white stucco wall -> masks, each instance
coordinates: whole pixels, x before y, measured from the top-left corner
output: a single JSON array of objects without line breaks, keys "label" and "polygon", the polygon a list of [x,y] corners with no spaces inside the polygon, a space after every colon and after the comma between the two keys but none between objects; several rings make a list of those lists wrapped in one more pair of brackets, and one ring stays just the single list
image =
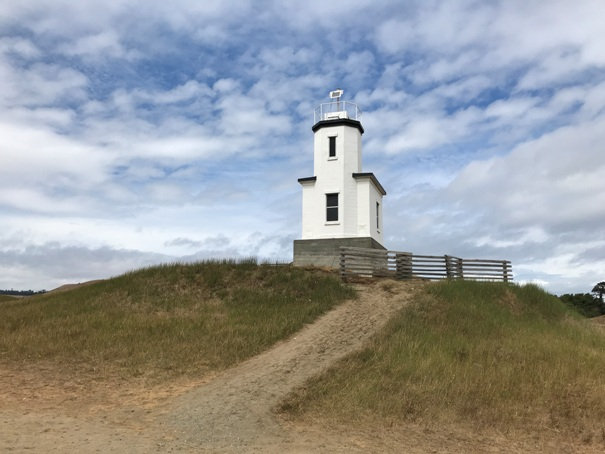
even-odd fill
[{"label": "white stucco wall", "polygon": [[[370,222],[370,236],[380,243],[380,244],[384,244],[383,239],[383,229],[382,202],[383,196],[375,186],[370,182],[370,198],[369,202]],[[376,220],[376,203],[379,203],[379,213],[378,226]]]},{"label": "white stucco wall", "polygon": [[[318,238],[339,238],[353,236],[357,236],[357,193],[355,181],[351,177],[352,173],[358,172],[361,167],[361,133],[357,128],[349,125],[338,125],[331,127],[323,127],[316,131],[314,137],[314,174],[318,179],[311,186],[308,182],[303,185],[303,239]],[[335,222],[326,222],[326,194],[338,193],[339,197],[339,219]],[[336,157],[329,157],[329,137],[336,137]]]},{"label": "white stucco wall", "polygon": [[363,236],[371,236],[370,214],[369,210],[370,190],[370,183],[368,178],[363,180],[356,180],[358,197],[357,198],[358,206],[357,211],[359,212],[357,225],[358,229],[358,233]]},{"label": "white stucco wall", "polygon": [[306,182],[302,184],[302,239],[312,239],[316,228],[314,222],[317,217],[317,208],[314,199],[315,187],[315,182]]},{"label": "white stucco wall", "polygon": [[[302,239],[365,237],[371,236],[382,244],[382,229],[376,229],[376,200],[382,205],[382,197],[369,178],[354,179],[352,175],[361,172],[361,132],[356,126],[342,125],[323,126],[314,133],[314,175],[317,180],[301,182],[303,190],[302,223]],[[326,222],[326,194],[338,193],[339,202],[338,222]],[[336,157],[329,157],[329,137],[336,137]]]},{"label": "white stucco wall", "polygon": [[[382,195],[373,183],[370,178],[356,179],[358,193],[357,200],[358,206],[357,210],[358,214],[358,236],[370,236],[383,245],[382,222]],[[376,217],[376,203],[379,203],[379,226],[377,226]]]},{"label": "white stucco wall", "polygon": [[[316,131],[314,135],[314,175],[319,177],[321,175],[328,177],[333,174],[334,167],[339,167],[341,172],[348,171],[349,173],[360,172],[362,167],[361,154],[362,149],[361,140],[361,133],[356,127],[341,125],[329,127],[323,127]],[[336,136],[336,158],[329,158],[329,137]]]}]

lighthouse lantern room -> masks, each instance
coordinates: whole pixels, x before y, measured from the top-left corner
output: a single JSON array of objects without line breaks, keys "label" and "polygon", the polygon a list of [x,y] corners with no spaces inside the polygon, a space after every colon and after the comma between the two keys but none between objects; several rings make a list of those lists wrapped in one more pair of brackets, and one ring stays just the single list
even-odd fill
[{"label": "lighthouse lantern room", "polygon": [[362,172],[362,147],[361,138],[364,131],[361,121],[361,112],[357,105],[351,102],[341,101],[343,90],[330,91],[331,102],[322,104],[315,109],[313,130],[314,136],[314,176],[297,179],[302,187],[302,239],[294,241],[294,264],[300,266],[313,265],[318,266],[337,267],[339,262],[339,251],[341,246],[348,246],[383,249],[383,233],[382,200],[386,192],[373,173]]}]

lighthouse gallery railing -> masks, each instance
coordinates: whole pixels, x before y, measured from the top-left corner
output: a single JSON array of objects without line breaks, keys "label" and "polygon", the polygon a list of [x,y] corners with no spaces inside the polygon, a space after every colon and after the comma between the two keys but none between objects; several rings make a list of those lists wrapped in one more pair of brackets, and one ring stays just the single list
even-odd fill
[{"label": "lighthouse gallery railing", "polygon": [[349,119],[359,121],[361,120],[362,113],[359,107],[354,103],[346,101],[335,101],[337,102],[324,103],[320,104],[314,111],[314,124],[320,121],[336,119]]}]

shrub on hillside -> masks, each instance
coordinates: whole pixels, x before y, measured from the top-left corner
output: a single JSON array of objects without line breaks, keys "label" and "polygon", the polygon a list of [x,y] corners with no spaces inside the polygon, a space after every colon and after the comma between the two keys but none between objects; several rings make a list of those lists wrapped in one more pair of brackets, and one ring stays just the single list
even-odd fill
[{"label": "shrub on hillside", "polygon": [[586,317],[595,317],[605,314],[605,305],[600,302],[599,299],[588,293],[581,294],[580,292],[576,294],[564,294],[559,297],[566,305],[573,308]]}]

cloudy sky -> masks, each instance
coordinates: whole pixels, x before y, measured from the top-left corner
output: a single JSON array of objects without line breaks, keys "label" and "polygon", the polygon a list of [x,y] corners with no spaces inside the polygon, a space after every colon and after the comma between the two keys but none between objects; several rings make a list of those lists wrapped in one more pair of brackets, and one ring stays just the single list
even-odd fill
[{"label": "cloudy sky", "polygon": [[516,281],[536,281],[554,293],[586,292],[605,277],[605,5],[602,0],[403,1],[351,0],[344,2],[309,0],[304,2],[250,1],[25,0],[0,2],[0,288],[48,290],[64,283],[107,277],[153,263],[211,257],[247,257],[291,261],[292,241],[301,235],[301,190],[296,178],[312,175],[313,110],[333,88],[344,88],[344,99],[358,103],[363,112],[364,171],[374,171],[388,193],[384,201],[385,246],[390,249],[473,258],[504,258],[512,260]]}]

